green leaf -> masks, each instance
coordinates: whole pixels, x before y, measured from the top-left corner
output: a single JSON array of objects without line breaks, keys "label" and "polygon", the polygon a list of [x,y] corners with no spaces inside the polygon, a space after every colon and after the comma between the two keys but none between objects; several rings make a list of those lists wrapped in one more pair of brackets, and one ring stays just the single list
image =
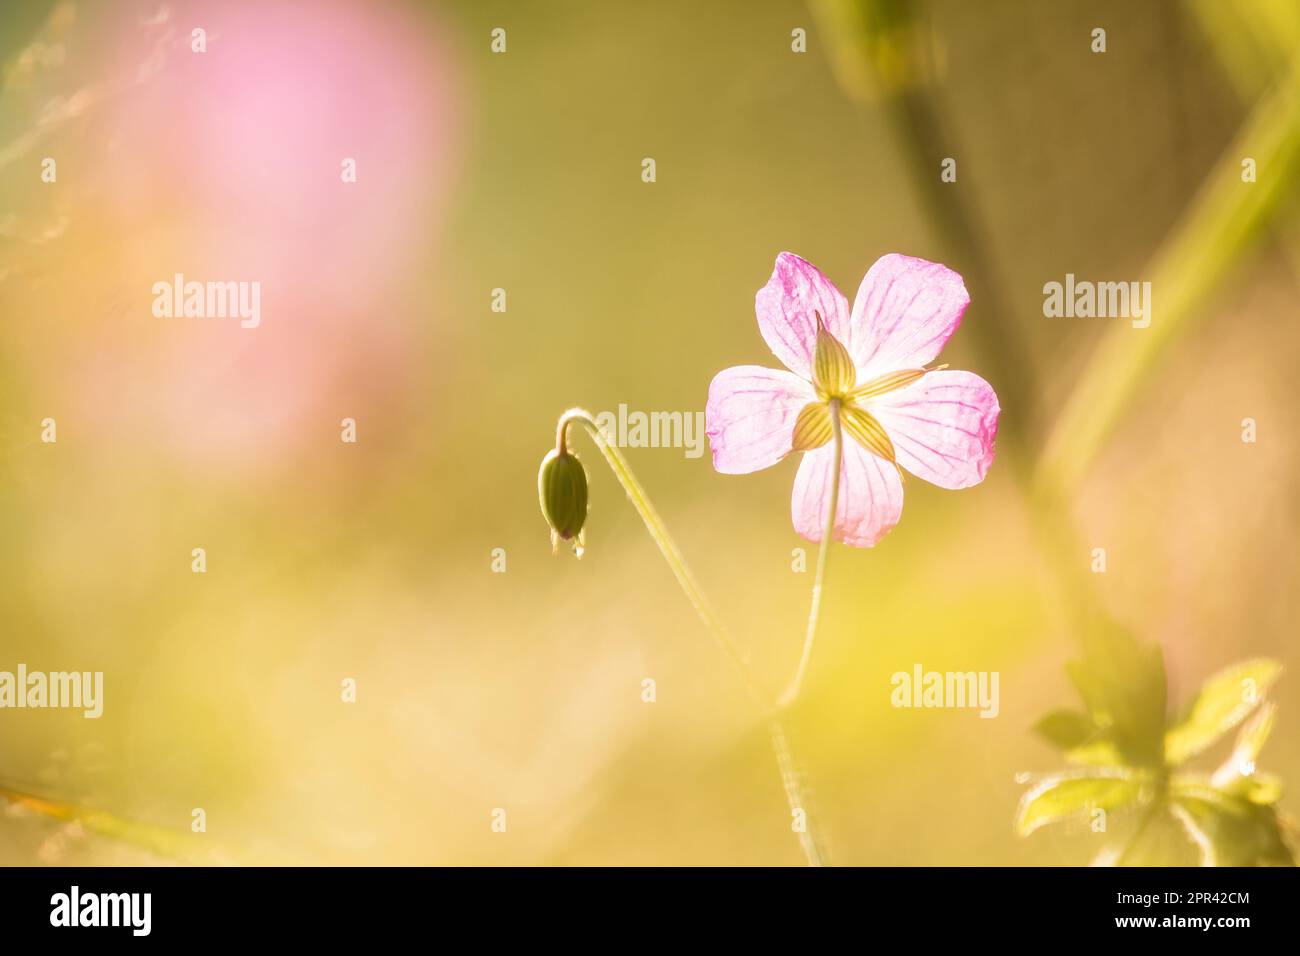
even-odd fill
[{"label": "green leaf", "polygon": [[1119,766],[1123,761],[1113,741],[1099,728],[1088,714],[1078,711],[1063,709],[1048,713],[1033,726],[1033,730],[1048,742],[1065,752],[1066,758],[1073,763],[1094,766]]},{"label": "green leaf", "polygon": [[1258,804],[1204,785],[1176,781],[1170,790],[1173,807],[1202,851],[1202,866],[1295,865],[1295,860],[1283,836],[1278,815],[1272,806]]},{"label": "green leaf", "polygon": [[1062,709],[1050,712],[1035,723],[1032,730],[1061,750],[1071,750],[1087,742],[1097,734],[1099,730],[1089,715],[1079,711]]},{"label": "green leaf", "polygon": [[1113,743],[1121,762],[1138,767],[1156,767],[1162,764],[1166,697],[1165,671],[1159,645],[1139,641],[1111,621],[1101,620],[1093,624],[1084,634],[1085,657],[1067,664],[1067,672],[1084,701],[1093,721]]},{"label": "green leaf", "polygon": [[1258,757],[1273,727],[1276,713],[1276,704],[1266,701],[1246,722],[1239,731],[1237,741],[1231,754],[1213,774],[1212,784],[1221,788],[1243,777],[1249,777],[1254,774]]},{"label": "green leaf", "polygon": [[1219,789],[1231,796],[1237,797],[1250,803],[1265,806],[1271,806],[1279,802],[1283,794],[1283,789],[1280,779],[1273,775],[1256,773],[1249,776],[1240,777],[1223,785]]},{"label": "green leaf", "polygon": [[1165,761],[1172,766],[1178,765],[1207,748],[1228,731],[1243,721],[1258,705],[1281,671],[1281,665],[1270,659],[1253,659],[1222,670],[1205,682],[1185,718],[1165,734]]},{"label": "green leaf", "polygon": [[1054,774],[1042,780],[1023,795],[1016,815],[1016,830],[1022,836],[1026,836],[1042,826],[1097,809],[1112,810],[1147,799],[1146,788],[1141,778],[1125,773],[1088,772],[1083,774]]},{"label": "green leaf", "polygon": [[1113,740],[1105,737],[1098,738],[1066,752],[1065,756],[1069,762],[1082,765],[1104,767],[1117,767],[1124,766],[1126,762]]}]

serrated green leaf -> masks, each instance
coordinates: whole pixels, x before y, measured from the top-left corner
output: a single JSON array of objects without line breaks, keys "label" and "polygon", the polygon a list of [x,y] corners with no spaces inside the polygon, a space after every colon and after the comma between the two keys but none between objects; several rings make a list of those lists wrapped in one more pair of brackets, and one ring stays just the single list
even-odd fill
[{"label": "serrated green leaf", "polygon": [[1210,746],[1224,734],[1243,721],[1258,705],[1281,671],[1281,665],[1275,661],[1261,658],[1247,661],[1227,668],[1210,677],[1202,686],[1186,717],[1166,732],[1165,739],[1165,761],[1175,767]]},{"label": "serrated green leaf", "polygon": [[1258,804],[1208,786],[1176,781],[1170,792],[1173,809],[1179,816],[1202,851],[1202,866],[1221,866],[1294,865],[1295,860],[1283,836],[1278,815],[1272,806]]},{"label": "serrated green leaf", "polygon": [[1239,732],[1233,751],[1213,775],[1212,782],[1215,786],[1224,787],[1241,778],[1253,776],[1259,755],[1271,732],[1275,720],[1276,704],[1266,701],[1243,725]]},{"label": "serrated green leaf", "polygon": [[1061,750],[1071,750],[1090,740],[1098,733],[1098,728],[1088,714],[1079,711],[1062,709],[1050,712],[1035,723],[1032,730]]},{"label": "serrated green leaf", "polygon": [[1145,798],[1143,779],[1124,773],[1087,773],[1083,774],[1056,774],[1042,780],[1023,795],[1016,816],[1016,829],[1021,836],[1026,836],[1042,826],[1097,809],[1111,810],[1134,804]]},{"label": "serrated green leaf", "polygon": [[1280,779],[1271,774],[1256,773],[1246,777],[1240,777],[1218,788],[1228,794],[1245,800],[1249,803],[1265,806],[1274,805],[1279,802],[1283,794],[1283,788]]},{"label": "serrated green leaf", "polygon": [[1064,709],[1048,713],[1031,728],[1049,743],[1064,751],[1067,759],[1073,763],[1094,766],[1117,766],[1123,763],[1114,742],[1098,727],[1089,715],[1080,711]]},{"label": "serrated green leaf", "polygon": [[1066,752],[1065,756],[1068,761],[1075,764],[1099,767],[1120,767],[1125,765],[1126,761],[1113,740],[1105,737],[1098,738]]},{"label": "serrated green leaf", "polygon": [[1163,658],[1158,645],[1137,640],[1113,622],[1102,620],[1094,623],[1085,634],[1085,657],[1067,664],[1067,672],[1084,701],[1091,718],[1118,752],[1120,762],[1137,767],[1156,767],[1162,764],[1166,690]]}]

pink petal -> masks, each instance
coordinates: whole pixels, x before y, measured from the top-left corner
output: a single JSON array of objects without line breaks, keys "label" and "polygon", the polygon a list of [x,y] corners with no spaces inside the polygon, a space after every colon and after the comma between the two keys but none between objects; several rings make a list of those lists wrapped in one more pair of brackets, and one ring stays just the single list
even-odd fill
[{"label": "pink petal", "polygon": [[1000,405],[993,388],[978,375],[966,371],[940,370],[929,373],[911,385],[871,400],[866,405],[892,439],[898,463],[920,478],[947,489],[967,488],[981,482],[993,460]]},{"label": "pink petal", "polygon": [[852,345],[845,339],[859,372],[859,382],[890,372],[923,367],[937,356],[956,329],[969,302],[969,298],[960,275],[940,264],[898,254],[889,254],[878,259],[868,271],[858,290],[851,315]]},{"label": "pink petal", "polygon": [[817,397],[810,384],[791,372],[752,366],[739,366],[723,370],[711,381],[706,409],[706,433],[709,439],[715,470],[727,474],[745,474],[771,466],[790,452],[794,425],[799,411]]},{"label": "pink petal", "polygon": [[[854,547],[872,547],[899,521],[903,502],[903,487],[897,468],[845,437],[840,486],[834,533],[835,540]],[[792,516],[795,530],[810,541],[820,542],[823,536],[829,503],[834,443],[804,454],[796,477],[792,497]]]},{"label": "pink petal", "polygon": [[816,313],[820,313],[828,330],[847,346],[850,327],[848,303],[842,293],[815,267],[801,258],[783,251],[777,258],[771,278],[756,294],[755,307],[761,334],[775,355],[793,372],[810,379],[816,339]]}]

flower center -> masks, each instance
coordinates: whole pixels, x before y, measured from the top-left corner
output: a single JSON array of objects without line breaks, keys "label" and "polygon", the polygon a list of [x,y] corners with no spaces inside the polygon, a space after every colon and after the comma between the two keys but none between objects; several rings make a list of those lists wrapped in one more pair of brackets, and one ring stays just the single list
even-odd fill
[{"label": "flower center", "polygon": [[892,372],[858,385],[856,368],[848,351],[826,328],[819,311],[816,315],[817,334],[813,363],[813,383],[818,399],[805,405],[797,417],[792,438],[792,448],[796,451],[810,451],[825,445],[833,437],[832,406],[844,429],[854,440],[880,458],[896,464],[892,441],[880,422],[860,403],[910,385],[926,374],[927,369],[911,369]]}]

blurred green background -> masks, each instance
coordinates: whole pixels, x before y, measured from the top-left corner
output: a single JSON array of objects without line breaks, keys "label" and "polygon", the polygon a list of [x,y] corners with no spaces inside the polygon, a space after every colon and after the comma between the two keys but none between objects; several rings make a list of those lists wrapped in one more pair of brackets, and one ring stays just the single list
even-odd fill
[{"label": "blurred green background", "polygon": [[[105,714],[0,710],[0,785],[180,832],[202,806],[209,830],[175,855],[331,864],[800,864],[763,727],[593,448],[578,439],[593,480],[586,557],[551,556],[535,476],[563,408],[702,411],[711,376],[731,364],[775,365],[757,332],[752,300],[782,249],[812,260],[850,296],[872,261],[891,250],[943,262],[964,275],[973,303],[941,361],[985,375],[1003,398],[999,457],[982,486],[955,494],[910,480],[902,522],[876,549],[832,551],[820,639],[790,728],[833,862],[848,864],[1085,864],[1102,844],[1085,826],[1014,836],[1019,774],[1055,770],[1060,758],[1028,731],[1042,712],[1074,702],[1062,664],[1078,652],[1058,589],[1104,546],[1109,570],[1088,577],[1089,601],[1164,650],[1175,705],[1220,666],[1254,655],[1294,663],[1297,605],[1300,229],[1295,186],[1300,15],[1290,2],[577,3],[321,4],[308,23],[292,4],[169,4],[166,34],[152,5],[20,2],[0,10],[5,80],[0,126],[0,635],[0,668],[104,670]],[[761,678],[779,687],[797,664],[812,574],[794,573],[789,502],[795,462],[739,478],[666,448],[628,450],[629,459]],[[151,847],[13,804],[0,820],[0,862],[150,863]],[[150,316],[150,284],[176,273],[264,281],[262,329]],[[1104,319],[1044,319],[1042,286],[1069,273],[1100,281],[1153,280],[1153,328]],[[928,670],[1000,671],[1000,714],[892,709],[889,676],[918,662]],[[1262,760],[1293,789],[1300,786],[1299,695],[1291,672],[1276,689],[1280,725]],[[1070,525],[1079,549],[1055,561],[1035,529]],[[207,61],[188,51],[189,24],[211,24]],[[335,182],[340,156],[360,155],[351,193]],[[302,34],[337,60],[292,56]],[[44,155],[59,156],[59,183],[39,181]],[[338,440],[342,417],[357,419],[358,444]],[[957,183],[938,182],[943,157],[958,159]],[[1259,159],[1259,182],[1240,182],[1245,155]],[[45,416],[58,419],[58,444],[38,440]],[[207,549],[208,573],[191,573],[193,547]],[[508,832],[491,832],[492,809],[508,810]],[[357,703],[340,702],[342,679],[357,680]],[[1258,442],[1240,441],[1244,417],[1258,421]],[[1106,53],[1090,51],[1093,28],[1107,30]],[[807,53],[791,51],[793,29],[807,30]],[[490,52],[495,27],[506,29],[507,52]]]}]

